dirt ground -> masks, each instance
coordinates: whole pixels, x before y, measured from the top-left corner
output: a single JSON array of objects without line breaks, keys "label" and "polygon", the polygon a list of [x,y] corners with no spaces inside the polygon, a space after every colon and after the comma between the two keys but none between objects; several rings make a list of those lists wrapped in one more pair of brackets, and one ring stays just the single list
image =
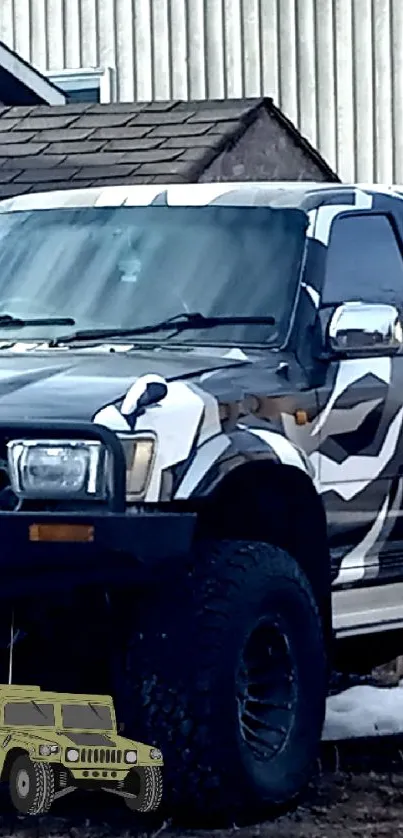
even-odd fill
[{"label": "dirt ground", "polygon": [[0,838],[49,838],[166,838],[403,838],[403,735],[323,745],[316,778],[300,803],[293,811],[275,820],[245,827],[234,824],[232,828],[215,830],[179,829],[169,820],[164,821],[161,816],[136,816],[128,811],[121,800],[111,795],[94,793],[75,793],[56,802],[47,816],[27,817],[19,815],[11,807],[6,786],[0,786]]},{"label": "dirt ground", "polygon": [[[139,821],[114,799],[110,808],[105,808],[105,801],[95,800],[95,795],[71,805],[74,799],[60,801],[55,805],[51,815],[35,818],[27,818],[13,813],[8,803],[6,794],[0,798],[0,836],[13,836],[20,838],[46,838],[51,835],[57,838],[362,838],[403,838],[403,752],[399,746],[393,760],[388,760],[395,772],[367,771],[363,773],[341,772],[334,774],[323,773],[312,786],[305,801],[292,813],[274,821],[253,826],[214,831],[188,830],[175,830],[170,822],[151,821],[149,815]],[[374,764],[380,760],[375,757]]]}]

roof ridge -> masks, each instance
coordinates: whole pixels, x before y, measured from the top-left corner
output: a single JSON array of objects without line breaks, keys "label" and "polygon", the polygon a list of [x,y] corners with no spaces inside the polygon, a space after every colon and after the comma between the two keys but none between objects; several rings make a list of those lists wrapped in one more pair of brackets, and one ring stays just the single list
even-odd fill
[{"label": "roof ridge", "polygon": [[0,198],[40,190],[143,183],[180,183],[199,180],[219,155],[232,150],[261,115],[267,112],[292,138],[292,142],[300,147],[329,179],[336,181],[337,177],[319,155],[268,97],[252,97],[244,99],[117,103],[105,104],[73,103],[62,106],[46,106],[12,107],[0,114]]}]

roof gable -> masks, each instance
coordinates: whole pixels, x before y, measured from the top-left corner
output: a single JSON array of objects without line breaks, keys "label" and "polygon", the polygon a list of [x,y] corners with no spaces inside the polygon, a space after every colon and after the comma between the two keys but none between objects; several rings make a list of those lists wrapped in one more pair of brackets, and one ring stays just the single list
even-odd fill
[{"label": "roof gable", "polygon": [[0,116],[0,198],[22,193],[52,189],[144,183],[179,183],[199,180],[207,168],[220,153],[235,146],[263,112],[280,125],[292,142],[302,148],[312,159],[327,180],[337,181],[338,177],[269,99],[184,102],[123,103],[107,105],[87,105],[79,103],[64,106],[16,108],[4,109]]}]

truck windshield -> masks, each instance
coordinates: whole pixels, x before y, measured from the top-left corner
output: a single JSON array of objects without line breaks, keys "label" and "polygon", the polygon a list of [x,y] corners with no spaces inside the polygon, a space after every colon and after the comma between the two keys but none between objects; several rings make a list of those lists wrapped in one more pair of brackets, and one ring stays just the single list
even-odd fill
[{"label": "truck windshield", "polygon": [[93,729],[112,730],[114,726],[110,706],[92,703],[84,704],[72,704],[62,704],[62,715],[63,727],[66,729]]},{"label": "truck windshield", "polygon": [[[0,213],[0,313],[24,319],[36,317],[69,317],[75,321],[75,329],[108,328],[134,328],[179,314],[197,311],[206,316],[240,316],[273,315],[275,325],[227,324],[209,332],[196,328],[176,337],[158,335],[158,341],[175,340],[188,343],[257,342],[279,343],[286,335],[295,297],[303,255],[307,222],[306,214],[299,209],[208,205],[200,207],[163,206],[69,207]],[[0,340],[50,339],[66,332],[66,328],[55,325],[3,326],[0,321]]]},{"label": "truck windshield", "polygon": [[54,706],[51,704],[32,701],[26,702],[8,702],[4,707],[4,724],[14,726],[49,726],[53,727],[55,725]]}]

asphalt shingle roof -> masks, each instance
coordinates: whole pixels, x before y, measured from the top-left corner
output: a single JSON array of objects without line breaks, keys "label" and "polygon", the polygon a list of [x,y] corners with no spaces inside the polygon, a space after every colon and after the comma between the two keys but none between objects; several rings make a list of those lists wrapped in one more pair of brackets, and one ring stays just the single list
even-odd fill
[{"label": "asphalt shingle roof", "polygon": [[282,123],[283,128],[293,135],[293,139],[314,159],[332,181],[337,177],[319,155],[268,98],[244,100],[97,104],[78,103],[61,106],[6,107],[0,109],[0,197],[47,189],[98,186],[115,184],[196,181],[216,156],[226,148],[231,148],[264,109],[270,117]]}]

